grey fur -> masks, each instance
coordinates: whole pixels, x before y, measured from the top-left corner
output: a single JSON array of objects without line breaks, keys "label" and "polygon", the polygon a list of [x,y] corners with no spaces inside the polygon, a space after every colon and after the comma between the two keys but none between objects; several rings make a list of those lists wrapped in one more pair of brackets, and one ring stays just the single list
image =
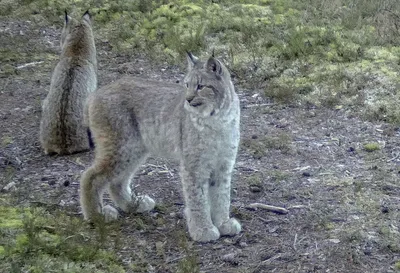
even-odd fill
[{"label": "grey fur", "polygon": [[42,105],[42,115],[40,127],[40,142],[46,154],[69,154],[87,150],[90,148],[87,130],[87,126],[83,124],[83,107],[87,96],[97,88],[97,68],[96,51],[89,12],[85,12],[80,22],[70,17],[65,12],[65,21],[61,36],[61,47],[62,51],[59,62],[55,68],[51,80],[50,90]]},{"label": "grey fur", "polygon": [[124,78],[100,89],[89,97],[87,107],[87,117],[95,144],[95,159],[93,165],[82,174],[80,191],[81,205],[85,219],[91,220],[103,214],[108,219],[115,219],[118,214],[116,210],[109,206],[102,207],[102,193],[107,189],[115,204],[124,211],[142,211],[151,210],[154,206],[154,201],[146,195],[138,196],[131,192],[130,184],[134,173],[149,155],[175,159],[180,161],[181,177],[186,208],[185,212],[190,235],[194,240],[206,242],[218,239],[222,235],[233,235],[240,232],[241,226],[235,219],[229,217],[230,199],[230,184],[239,142],[239,131],[240,113],[239,100],[236,94],[228,71],[222,63],[213,57],[203,63],[189,53],[188,58],[189,70],[185,78],[187,89],[177,84],[134,78]]}]

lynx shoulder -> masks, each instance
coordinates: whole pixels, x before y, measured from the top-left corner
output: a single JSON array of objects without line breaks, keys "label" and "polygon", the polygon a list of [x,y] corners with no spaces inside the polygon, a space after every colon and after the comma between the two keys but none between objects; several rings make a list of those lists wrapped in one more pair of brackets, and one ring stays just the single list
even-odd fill
[{"label": "lynx shoulder", "polygon": [[239,142],[239,129],[240,113],[239,100],[236,94],[228,71],[222,63],[212,56],[204,63],[191,54],[188,54],[188,71],[184,81],[186,86],[136,78],[126,78],[104,87],[89,96],[88,103],[88,120],[95,144],[96,150],[95,158],[92,166],[84,172],[81,179],[80,200],[85,219],[92,220],[102,216],[108,220],[116,218],[118,214],[117,210],[111,206],[102,206],[102,193],[107,189],[116,206],[125,211],[133,211],[142,212],[150,210],[154,207],[154,200],[147,195],[136,195],[131,189],[131,181],[136,171],[148,156],[159,156],[169,158],[174,158],[180,162],[180,169],[185,205],[185,212],[190,236],[197,241],[210,241],[218,239],[222,235],[234,235],[240,232],[241,227],[237,220],[229,217],[231,178]]},{"label": "lynx shoulder", "polygon": [[88,127],[83,123],[83,107],[88,95],[97,88],[97,69],[96,50],[92,31],[90,14],[87,11],[82,17],[80,21],[74,19],[65,14],[65,21],[61,36],[61,54],[60,59],[54,70],[51,80],[50,90],[42,105],[42,115],[40,127],[40,142],[46,154],[69,154],[87,150],[89,149]]}]

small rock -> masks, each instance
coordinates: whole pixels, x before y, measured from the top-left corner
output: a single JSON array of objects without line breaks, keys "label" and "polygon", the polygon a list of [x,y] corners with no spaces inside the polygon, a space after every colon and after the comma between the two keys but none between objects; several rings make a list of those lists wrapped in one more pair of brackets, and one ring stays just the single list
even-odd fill
[{"label": "small rock", "polygon": [[224,255],[220,258],[224,261],[229,263],[233,265],[238,265],[239,263],[239,262],[236,258],[236,253],[230,253],[225,255]]},{"label": "small rock", "polygon": [[69,180],[65,180],[63,183],[64,186],[66,187],[70,185],[70,181]]},{"label": "small rock", "polygon": [[251,192],[255,193],[257,192],[261,192],[262,190],[262,188],[260,186],[256,185],[250,185],[250,187],[249,187]]},{"label": "small rock", "polygon": [[249,245],[245,242],[240,242],[239,245],[241,247],[246,247]]},{"label": "small rock", "polygon": [[389,207],[385,205],[382,205],[381,208],[381,212],[384,213],[389,213]]},{"label": "small rock", "polygon": [[355,150],[355,148],[353,147],[349,147],[348,150],[348,152],[354,152]]},{"label": "small rock", "polygon": [[306,177],[310,177],[311,176],[310,172],[303,172],[302,175]]},{"label": "small rock", "polygon": [[328,239],[327,241],[331,242],[335,244],[341,243],[340,242],[340,240],[338,239]]},{"label": "small rock", "polygon": [[20,111],[24,112],[28,112],[33,109],[33,106],[28,106],[26,107]]},{"label": "small rock", "polygon": [[9,183],[5,186],[3,187],[1,191],[3,192],[7,192],[16,190],[16,184],[15,182],[11,182]]},{"label": "small rock", "polygon": [[270,233],[273,233],[277,231],[279,228],[279,226],[274,226],[268,229],[269,234]]},{"label": "small rock", "polygon": [[258,136],[256,135],[252,135],[251,138],[254,139],[258,139]]}]

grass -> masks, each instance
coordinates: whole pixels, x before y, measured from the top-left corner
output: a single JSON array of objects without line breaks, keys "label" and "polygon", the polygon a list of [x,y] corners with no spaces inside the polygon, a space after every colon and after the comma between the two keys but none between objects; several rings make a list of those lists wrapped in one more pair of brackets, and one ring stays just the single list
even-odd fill
[{"label": "grass", "polygon": [[[216,55],[222,58],[242,86],[254,89],[264,89],[265,94],[278,102],[304,102],[339,109],[345,106],[358,110],[366,119],[387,121],[400,125],[400,112],[397,106],[400,101],[398,93],[400,82],[398,75],[400,59],[400,2],[393,0],[386,1],[360,0],[347,4],[343,1],[287,0],[227,0],[210,3],[198,0],[150,1],[128,1],[118,0],[86,1],[70,0],[66,1],[21,0],[17,1],[3,1],[0,6],[3,15],[10,14],[8,10],[13,10],[12,16],[29,19],[40,25],[56,24],[61,27],[64,8],[77,17],[89,8],[94,17],[95,32],[100,39],[109,41],[114,51],[128,53],[144,53],[155,61],[182,64],[187,49],[201,56],[208,55],[214,50]],[[14,60],[17,54],[5,51],[0,54],[1,59]],[[7,61],[2,74],[8,75],[14,71]]]},{"label": "grass", "polygon": [[0,206],[0,272],[7,272],[60,272],[125,272],[114,251],[118,248],[118,229],[114,226],[99,225],[94,235],[81,219],[69,216],[57,211],[50,213],[42,209],[20,209],[12,207]]},{"label": "grass", "polygon": [[[400,124],[400,112],[397,108],[400,98],[397,91],[400,85],[399,69],[400,57],[400,2],[393,0],[386,1],[360,0],[347,4],[343,1],[289,0],[227,0],[210,3],[198,0],[150,1],[128,1],[118,0],[86,1],[70,0],[66,1],[20,0],[16,1],[4,1],[0,4],[2,15],[11,14],[7,11],[13,10],[12,16],[30,19],[40,25],[56,24],[61,27],[64,8],[77,17],[88,8],[94,16],[96,37],[109,41],[114,51],[129,53],[145,53],[155,61],[183,64],[184,55],[187,49],[199,55],[208,55],[214,50],[224,61],[242,85],[253,89],[262,88],[268,83],[265,94],[279,102],[300,101],[340,109],[345,106],[357,109],[368,119],[387,121]],[[2,59],[15,59],[15,53],[1,52]],[[13,73],[12,67],[5,67],[3,74]]]},{"label": "grass", "polygon": [[249,153],[253,155],[254,158],[259,159],[267,155],[268,150],[274,149],[279,150],[283,153],[287,153],[290,152],[292,139],[291,136],[285,133],[281,133],[276,136],[264,136],[260,138],[256,137],[250,139],[246,139],[242,140],[242,146],[249,151]]}]

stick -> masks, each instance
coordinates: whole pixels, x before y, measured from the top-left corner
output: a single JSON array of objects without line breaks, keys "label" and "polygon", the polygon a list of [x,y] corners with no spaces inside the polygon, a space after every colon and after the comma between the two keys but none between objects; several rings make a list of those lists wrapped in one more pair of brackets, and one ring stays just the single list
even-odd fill
[{"label": "stick", "polygon": [[258,208],[270,211],[281,214],[287,214],[289,211],[286,209],[282,207],[278,207],[264,204],[258,203],[253,203],[249,205],[248,204],[248,208],[250,208],[254,209]]},{"label": "stick", "polygon": [[292,205],[294,206],[290,206],[286,209],[289,210],[296,209],[309,208],[309,206],[303,205]]}]

